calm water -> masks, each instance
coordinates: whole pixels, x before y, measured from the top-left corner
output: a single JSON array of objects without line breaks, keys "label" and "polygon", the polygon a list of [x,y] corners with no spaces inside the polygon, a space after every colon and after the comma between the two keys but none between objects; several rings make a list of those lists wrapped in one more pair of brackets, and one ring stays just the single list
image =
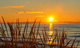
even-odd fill
[{"label": "calm water", "polygon": [[[66,30],[66,33],[68,33],[67,37],[68,37],[68,40],[72,39],[71,44],[77,35],[77,38],[75,42],[75,45],[78,43],[79,40],[80,40],[80,24],[52,24],[51,22],[50,24],[40,24],[40,28],[39,28],[39,31],[42,36],[42,30],[44,30],[44,27],[45,27],[46,31],[49,36],[52,35],[53,33],[55,33],[56,30],[56,28],[58,32],[62,31],[63,29]],[[33,24],[30,24],[28,25],[28,36],[31,30],[31,28]],[[25,24],[22,24],[22,27],[21,27],[22,29],[21,29],[21,32],[23,32],[23,30],[25,26]],[[36,32],[37,32],[38,24],[36,24],[36,27],[34,27],[36,29]],[[37,37],[39,42],[40,41],[40,37]],[[9,32],[9,28],[7,27]],[[15,24],[12,25],[15,26]],[[10,34],[9,34],[9,37],[10,37]],[[80,43],[79,46],[80,46]],[[1,27],[1,25],[0,26]],[[4,26],[4,25],[3,26]],[[5,28],[4,28],[5,29]],[[53,32],[54,31],[54,32]],[[1,36],[0,36],[1,37]],[[43,38],[43,37],[42,37]],[[69,44],[70,45],[70,44]]]}]

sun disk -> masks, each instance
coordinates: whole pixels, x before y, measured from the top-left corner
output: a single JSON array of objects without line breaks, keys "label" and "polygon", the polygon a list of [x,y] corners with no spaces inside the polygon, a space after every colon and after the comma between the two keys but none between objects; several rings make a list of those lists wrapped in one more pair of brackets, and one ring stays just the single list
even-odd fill
[{"label": "sun disk", "polygon": [[53,21],[53,18],[51,17],[50,16],[49,21]]}]

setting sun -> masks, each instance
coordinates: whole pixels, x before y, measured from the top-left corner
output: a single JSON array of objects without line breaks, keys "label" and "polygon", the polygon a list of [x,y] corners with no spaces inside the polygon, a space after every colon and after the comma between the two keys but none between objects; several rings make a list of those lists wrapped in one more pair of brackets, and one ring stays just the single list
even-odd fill
[{"label": "setting sun", "polygon": [[51,17],[50,16],[49,21],[53,21],[53,18]]}]

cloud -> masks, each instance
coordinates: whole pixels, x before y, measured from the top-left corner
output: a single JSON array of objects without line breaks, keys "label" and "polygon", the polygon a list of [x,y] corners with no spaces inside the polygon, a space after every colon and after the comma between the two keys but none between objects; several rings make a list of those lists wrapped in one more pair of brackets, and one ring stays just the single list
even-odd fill
[{"label": "cloud", "polygon": [[7,8],[9,7],[4,7]]},{"label": "cloud", "polygon": [[27,1],[26,3],[28,3]]},{"label": "cloud", "polygon": [[31,2],[26,2],[26,4],[29,3]]},{"label": "cloud", "polygon": [[25,6],[9,6],[9,8],[14,8],[23,7]]},{"label": "cloud", "polygon": [[22,11],[20,12],[16,12],[15,14],[27,13],[44,13],[42,12],[30,12]]},{"label": "cloud", "polygon": [[37,17],[45,17],[43,16],[34,16]]},{"label": "cloud", "polygon": [[7,7],[0,7],[3,8],[9,8]]},{"label": "cloud", "polygon": [[7,7],[1,7],[4,8],[20,8],[25,6],[9,6]]}]

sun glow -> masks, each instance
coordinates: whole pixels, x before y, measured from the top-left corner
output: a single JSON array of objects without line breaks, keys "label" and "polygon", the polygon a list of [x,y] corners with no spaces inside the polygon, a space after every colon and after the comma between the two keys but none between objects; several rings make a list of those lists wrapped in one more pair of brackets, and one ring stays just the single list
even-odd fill
[{"label": "sun glow", "polygon": [[53,18],[51,17],[50,16],[49,21],[53,21]]}]

